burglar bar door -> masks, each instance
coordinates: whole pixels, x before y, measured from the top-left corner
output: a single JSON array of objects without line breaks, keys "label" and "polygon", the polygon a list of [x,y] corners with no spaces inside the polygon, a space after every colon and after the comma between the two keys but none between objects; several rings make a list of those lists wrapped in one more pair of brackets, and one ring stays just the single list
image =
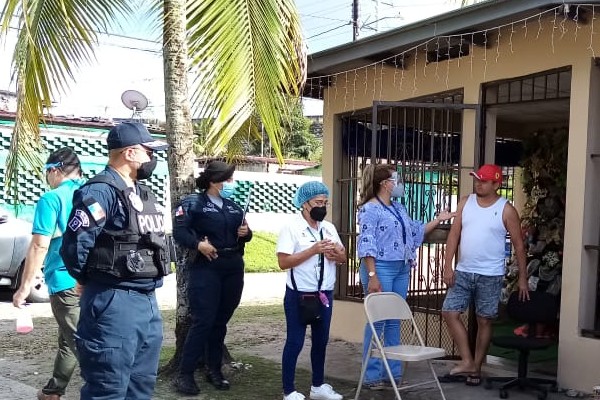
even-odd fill
[{"label": "burglar bar door", "polygon": [[[358,231],[356,217],[361,170],[369,163],[385,163],[394,165],[399,174],[404,178],[405,192],[404,204],[413,219],[426,222],[434,218],[436,213],[443,209],[456,210],[458,199],[463,113],[464,109],[473,109],[477,113],[475,121],[479,121],[480,106],[449,102],[374,102],[372,109],[342,117],[342,141],[344,157],[340,182],[344,196],[342,203],[342,220],[341,233],[346,237],[350,255],[356,254],[356,236]],[[411,275],[407,299],[428,345],[443,347],[451,354],[457,353],[441,318],[441,309],[446,290],[442,280],[442,265],[445,247],[444,230],[438,230],[438,235],[427,237],[417,253],[417,264]],[[340,274],[339,293],[342,298],[359,298],[363,295],[358,276],[359,260],[351,256],[348,263],[348,270]]]}]

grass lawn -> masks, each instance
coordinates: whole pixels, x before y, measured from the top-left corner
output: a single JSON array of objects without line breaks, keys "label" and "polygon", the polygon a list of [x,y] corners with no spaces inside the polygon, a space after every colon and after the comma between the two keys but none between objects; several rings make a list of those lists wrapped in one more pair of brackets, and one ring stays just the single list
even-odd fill
[{"label": "grass lawn", "polygon": [[277,235],[269,232],[253,232],[253,237],[251,241],[246,244],[244,257],[245,265],[245,271],[250,273],[255,272],[279,272],[281,271],[278,265],[275,250],[277,239]]}]

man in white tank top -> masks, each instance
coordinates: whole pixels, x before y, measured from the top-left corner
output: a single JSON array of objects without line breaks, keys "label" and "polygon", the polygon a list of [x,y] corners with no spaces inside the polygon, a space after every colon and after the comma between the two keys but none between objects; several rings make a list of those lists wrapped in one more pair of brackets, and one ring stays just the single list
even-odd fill
[{"label": "man in white tank top", "polygon": [[[442,314],[462,359],[445,378],[449,380],[460,377],[466,380],[467,385],[476,386],[481,383],[481,367],[487,353],[492,333],[492,320],[496,318],[505,270],[505,241],[507,230],[510,235],[517,259],[519,270],[519,299],[524,300],[529,298],[528,291],[525,249],[521,234],[519,215],[515,208],[497,193],[502,183],[502,170],[498,165],[485,164],[477,172],[473,172],[475,193],[461,199],[455,218],[448,236],[444,263],[443,280],[448,289],[442,310]],[[470,349],[466,329],[459,315],[474,304],[478,325],[475,354]],[[455,272],[451,266],[459,246],[461,250]]]}]

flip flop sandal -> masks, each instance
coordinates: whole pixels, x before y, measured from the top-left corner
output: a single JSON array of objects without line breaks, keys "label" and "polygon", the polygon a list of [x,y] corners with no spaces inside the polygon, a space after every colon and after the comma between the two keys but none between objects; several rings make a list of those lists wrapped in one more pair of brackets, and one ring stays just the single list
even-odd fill
[{"label": "flip flop sandal", "polygon": [[482,381],[482,379],[481,375],[477,375],[471,374],[467,376],[465,383],[468,386],[477,386],[481,385]]},{"label": "flip flop sandal", "polygon": [[463,374],[451,374],[449,373],[442,376],[438,376],[438,381],[441,383],[462,383],[467,381],[467,375]]}]

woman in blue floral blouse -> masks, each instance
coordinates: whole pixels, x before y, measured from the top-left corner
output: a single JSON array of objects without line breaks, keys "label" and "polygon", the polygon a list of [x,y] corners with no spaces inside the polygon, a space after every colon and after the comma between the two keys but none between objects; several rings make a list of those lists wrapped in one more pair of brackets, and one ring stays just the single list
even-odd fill
[{"label": "woman in blue floral blouse", "polygon": [[[363,170],[361,199],[359,206],[358,219],[360,230],[358,238],[358,255],[361,260],[360,269],[360,278],[365,294],[384,291],[394,292],[406,298],[411,268],[415,264],[416,250],[422,243],[424,236],[435,228],[440,222],[451,219],[455,214],[444,210],[432,221],[425,223],[411,219],[406,209],[400,202],[391,199],[404,197],[404,186],[393,165],[385,164],[369,165]],[[386,371],[380,358],[369,358],[364,383],[368,387],[374,390],[382,389],[388,384]],[[379,336],[383,332],[385,346],[400,345],[400,331],[399,320],[386,320],[375,325]],[[397,382],[401,382],[402,372],[402,365],[400,361],[390,361],[390,367]],[[363,347],[363,360],[366,355],[371,338],[371,332],[368,324],[365,328]]]}]

